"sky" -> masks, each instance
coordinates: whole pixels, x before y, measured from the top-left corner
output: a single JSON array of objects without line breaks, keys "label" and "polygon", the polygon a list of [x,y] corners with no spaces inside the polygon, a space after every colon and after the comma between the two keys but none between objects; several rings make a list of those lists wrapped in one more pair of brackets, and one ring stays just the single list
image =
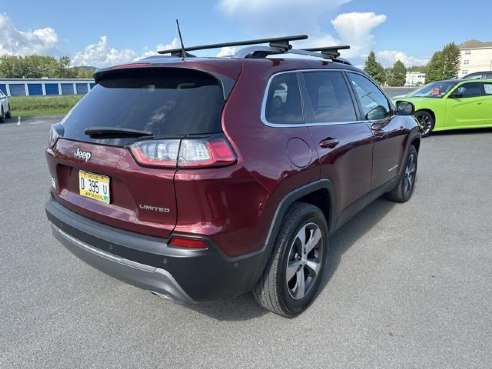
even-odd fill
[{"label": "sky", "polygon": [[[179,45],[175,21],[179,19],[185,46],[307,33],[310,39],[294,43],[295,48],[349,44],[352,48],[341,55],[356,65],[362,65],[370,51],[374,51],[379,62],[387,68],[399,59],[407,66],[426,64],[434,52],[451,42],[461,43],[469,39],[492,41],[490,10],[492,6],[491,0],[414,0],[410,1],[394,0],[182,0],[175,1],[157,0],[140,0],[133,2],[110,0],[85,0],[81,2],[66,0],[39,1],[35,0],[0,0],[0,55],[31,55],[69,56],[74,66],[84,65],[102,67],[128,62],[152,55],[157,51]],[[227,54],[234,50],[225,49],[206,52],[211,56]]]}]

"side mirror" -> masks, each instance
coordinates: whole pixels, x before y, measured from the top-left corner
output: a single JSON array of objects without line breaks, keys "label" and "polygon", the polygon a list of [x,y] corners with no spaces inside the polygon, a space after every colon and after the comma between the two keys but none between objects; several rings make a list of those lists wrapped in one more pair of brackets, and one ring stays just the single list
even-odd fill
[{"label": "side mirror", "polygon": [[413,103],[406,101],[396,101],[396,107],[398,116],[399,115],[413,115],[415,111],[415,107]]},{"label": "side mirror", "polygon": [[458,92],[452,92],[454,93],[450,94],[449,98],[462,98],[463,96],[463,94]]},{"label": "side mirror", "polygon": [[383,107],[379,105],[378,105],[367,113],[366,115],[366,119],[369,120],[380,120],[386,118],[387,114],[387,110]]}]

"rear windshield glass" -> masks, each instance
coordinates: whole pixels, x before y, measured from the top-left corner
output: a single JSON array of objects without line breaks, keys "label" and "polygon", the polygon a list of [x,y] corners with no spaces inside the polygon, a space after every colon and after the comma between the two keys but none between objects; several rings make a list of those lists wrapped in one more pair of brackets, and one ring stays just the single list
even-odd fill
[{"label": "rear windshield glass", "polygon": [[165,137],[217,133],[221,132],[220,116],[224,103],[222,89],[217,79],[205,73],[192,70],[166,68],[166,69],[149,69],[133,71],[121,71],[103,79],[84,97],[64,119],[64,138],[90,142],[99,142],[107,144],[123,145],[136,140],[129,138],[91,138],[83,132],[90,127],[106,127],[150,131],[154,137]]}]

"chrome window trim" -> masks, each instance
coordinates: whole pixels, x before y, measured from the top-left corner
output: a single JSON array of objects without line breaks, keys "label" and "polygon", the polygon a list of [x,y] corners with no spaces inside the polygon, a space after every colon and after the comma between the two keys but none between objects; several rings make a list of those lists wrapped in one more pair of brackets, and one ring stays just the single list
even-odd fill
[{"label": "chrome window trim", "polygon": [[[317,68],[313,69],[304,69],[285,71],[279,72],[272,75],[269,79],[264,92],[261,108],[261,120],[264,125],[269,127],[276,128],[295,128],[317,126],[329,126],[338,125],[357,124],[369,122],[367,120],[363,120],[339,122],[317,122],[287,123],[289,124],[273,123],[269,122],[266,118],[266,104],[268,97],[268,93],[272,80],[277,76],[284,74],[296,74],[307,72],[351,72],[359,74],[363,77],[365,75],[357,71],[345,68],[335,69],[330,69]],[[304,106],[302,106],[303,114],[304,119]],[[299,85],[299,76],[297,76],[298,82]],[[356,109],[356,106],[353,107]]]}]

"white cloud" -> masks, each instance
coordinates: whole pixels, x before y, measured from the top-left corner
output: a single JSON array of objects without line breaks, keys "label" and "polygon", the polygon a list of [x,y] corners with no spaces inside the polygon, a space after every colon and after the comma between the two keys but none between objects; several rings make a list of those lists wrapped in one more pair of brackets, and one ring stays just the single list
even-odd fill
[{"label": "white cloud", "polygon": [[162,51],[163,50],[179,48],[181,46],[178,38],[174,38],[171,43],[167,44],[159,44],[156,46],[154,51],[150,50],[146,50],[143,54],[136,58],[137,59],[141,59],[147,57],[158,55],[158,51]]},{"label": "white cloud", "polygon": [[5,14],[0,14],[0,55],[30,55],[34,54],[47,55],[55,53],[58,42],[58,36],[54,29],[50,27],[32,30],[22,31],[17,29],[9,17]]},{"label": "white cloud", "polygon": [[407,67],[427,64],[429,61],[429,59],[410,56],[401,51],[386,50],[376,52],[376,59],[385,67],[392,67],[397,60],[399,60]]},{"label": "white cloud", "polygon": [[[286,34],[309,34],[309,40],[294,42],[294,47],[312,47],[349,44],[351,48],[347,50],[342,50],[341,55],[357,65],[362,65],[370,51],[376,49],[376,41],[374,37],[374,30],[386,21],[386,15],[372,12],[355,12],[339,14],[330,21],[335,32],[330,33],[328,29],[329,25],[326,20],[335,15],[342,5],[351,0],[312,0],[303,2],[296,0],[219,0],[218,7],[223,13],[247,27],[248,31],[260,37]],[[393,65],[398,58],[406,65],[415,65],[424,64],[427,60],[410,56],[401,51],[382,51],[375,53],[384,66]]]},{"label": "white cloud", "polygon": [[133,61],[137,56],[136,52],[130,49],[126,49],[118,50],[109,46],[107,36],[101,36],[98,43],[86,46],[84,50],[75,54],[71,59],[73,66],[87,66],[104,67]]},{"label": "white cloud", "polygon": [[221,57],[230,56],[234,55],[236,51],[236,48],[234,47],[222,47],[217,54],[217,57]]},{"label": "white cloud", "polygon": [[359,13],[355,12],[341,14],[331,21],[334,28],[339,37],[341,43],[350,45],[351,49],[345,52],[343,55],[348,58],[355,58],[367,55],[374,47],[374,38],[372,31],[387,20],[385,15],[377,15],[372,12]]},{"label": "white cloud", "polygon": [[318,22],[320,18],[325,18],[331,15],[342,5],[352,0],[307,0],[305,1],[293,0],[221,0],[218,3],[218,8],[229,17],[237,19],[240,24],[249,32],[257,36],[269,36],[293,34],[313,34],[318,29]]}]

